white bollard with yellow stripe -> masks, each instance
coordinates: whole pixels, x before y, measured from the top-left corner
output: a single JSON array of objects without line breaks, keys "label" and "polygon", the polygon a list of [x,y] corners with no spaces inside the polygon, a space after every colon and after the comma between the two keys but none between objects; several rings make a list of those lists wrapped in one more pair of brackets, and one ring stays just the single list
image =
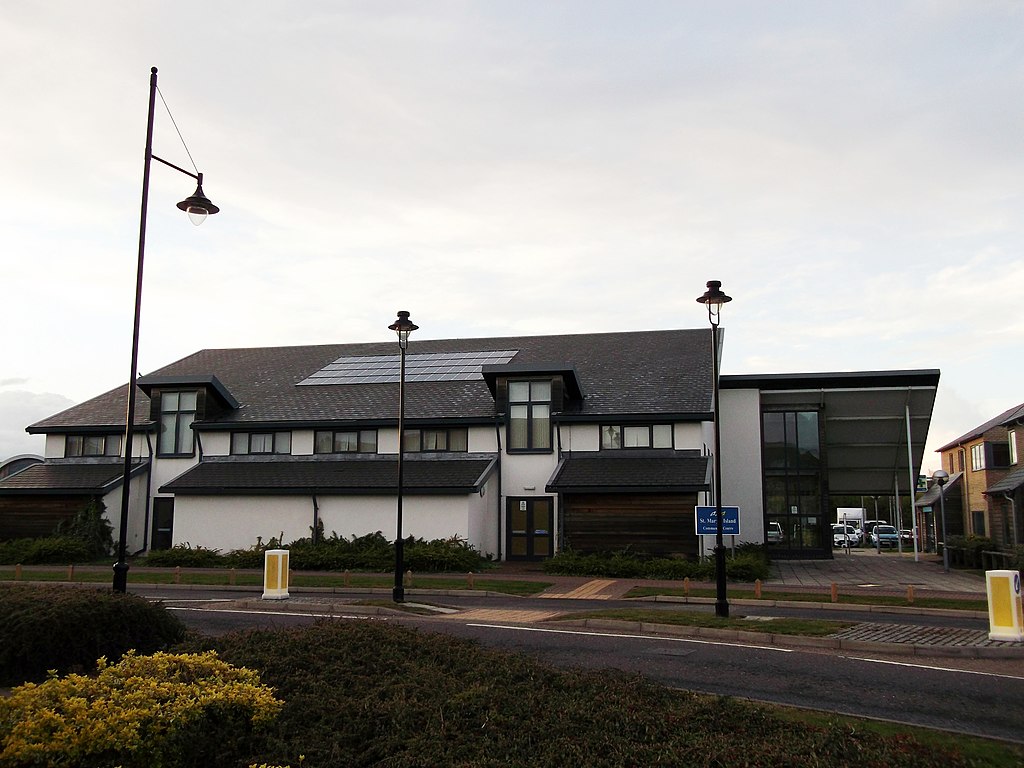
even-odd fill
[{"label": "white bollard with yellow stripe", "polygon": [[289,551],[283,549],[265,550],[265,563],[263,599],[289,599],[288,585],[289,577]]},{"label": "white bollard with yellow stripe", "polygon": [[1024,607],[1022,607],[1021,580],[1020,572],[1013,570],[986,571],[986,579],[990,625],[989,640],[1024,641]]}]

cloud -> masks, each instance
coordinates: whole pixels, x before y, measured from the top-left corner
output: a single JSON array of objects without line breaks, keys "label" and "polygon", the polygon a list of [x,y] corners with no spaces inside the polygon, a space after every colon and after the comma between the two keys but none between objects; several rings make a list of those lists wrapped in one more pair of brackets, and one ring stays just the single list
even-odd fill
[{"label": "cloud", "polygon": [[26,434],[24,430],[29,425],[74,405],[74,401],[60,394],[31,392],[20,390],[0,391],[0,461],[11,456],[27,453],[42,455],[44,446],[44,436]]}]

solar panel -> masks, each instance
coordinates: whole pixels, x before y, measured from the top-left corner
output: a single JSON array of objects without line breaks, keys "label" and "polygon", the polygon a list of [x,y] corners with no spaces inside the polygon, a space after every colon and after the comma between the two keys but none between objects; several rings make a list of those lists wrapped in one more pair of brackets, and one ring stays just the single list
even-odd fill
[{"label": "solar panel", "polygon": [[[517,354],[519,350],[490,350],[465,352],[410,354],[406,355],[406,381],[468,381],[482,378],[481,369],[484,364],[506,364]],[[303,380],[298,385],[323,385],[381,383],[398,383],[400,374],[400,358],[398,354],[381,356],[361,356],[341,357]]]}]

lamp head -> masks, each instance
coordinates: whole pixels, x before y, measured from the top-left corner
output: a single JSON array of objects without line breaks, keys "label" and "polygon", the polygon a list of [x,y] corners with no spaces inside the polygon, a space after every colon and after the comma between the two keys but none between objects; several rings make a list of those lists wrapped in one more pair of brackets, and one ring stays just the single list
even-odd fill
[{"label": "lamp head", "polygon": [[940,487],[945,485],[949,479],[949,474],[943,470],[939,469],[933,473],[933,479]]},{"label": "lamp head", "polygon": [[407,311],[399,311],[397,314],[397,319],[393,324],[389,326],[390,330],[395,331],[398,337],[400,348],[404,350],[407,347],[409,334],[419,328],[409,318],[410,313]]},{"label": "lamp head", "polygon": [[202,187],[202,174],[198,174],[198,182],[196,190],[193,195],[178,203],[177,206],[180,210],[185,211],[194,225],[198,226],[204,222],[208,215],[217,214],[220,209],[207,198],[204,193]]},{"label": "lamp head", "polygon": [[704,304],[708,307],[709,318],[713,326],[718,326],[721,308],[721,306],[733,299],[721,291],[721,281],[713,280],[707,282],[707,291],[700,297],[695,300],[700,303]]}]

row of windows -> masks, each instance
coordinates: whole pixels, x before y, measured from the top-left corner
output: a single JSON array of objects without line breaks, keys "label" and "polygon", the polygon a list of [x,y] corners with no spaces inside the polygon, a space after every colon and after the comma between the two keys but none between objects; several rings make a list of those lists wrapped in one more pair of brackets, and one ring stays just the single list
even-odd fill
[{"label": "row of windows", "polygon": [[[1010,430],[1006,442],[982,442],[970,447],[972,471],[979,471],[988,468],[1006,468],[1017,464],[1017,455],[1016,434],[1015,430]],[[958,471],[964,471],[964,452],[962,448],[958,453]],[[950,464],[952,464],[952,455],[950,455]]]},{"label": "row of windows", "polygon": [[65,457],[98,456],[120,456],[121,435],[66,435],[65,440]]}]

